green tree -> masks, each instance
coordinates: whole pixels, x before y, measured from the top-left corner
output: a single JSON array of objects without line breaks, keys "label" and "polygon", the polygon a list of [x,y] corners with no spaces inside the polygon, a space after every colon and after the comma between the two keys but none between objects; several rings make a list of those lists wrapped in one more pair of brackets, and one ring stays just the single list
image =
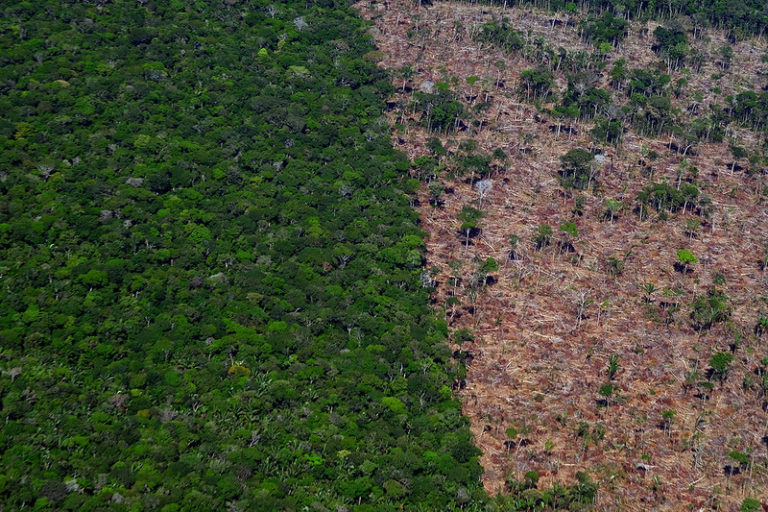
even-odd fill
[{"label": "green tree", "polygon": [[673,419],[677,415],[677,411],[669,409],[662,411],[662,418],[665,431],[671,436],[671,427]]},{"label": "green tree", "polygon": [[562,170],[560,173],[560,183],[565,188],[587,189],[592,182],[594,175],[594,167],[593,169],[594,155],[590,152],[581,148],[576,148],[569,151],[561,157],[561,162]]},{"label": "green tree", "polygon": [[470,206],[464,206],[459,214],[459,219],[462,223],[460,229],[465,235],[465,246],[469,245],[471,233],[479,229],[479,222],[484,215],[482,211]]},{"label": "green tree", "polygon": [[509,250],[508,257],[509,260],[516,260],[518,257],[517,249],[520,241],[520,236],[513,234],[508,237]]},{"label": "green tree", "polygon": [[484,288],[487,284],[487,280],[490,273],[495,272],[499,270],[499,266],[496,260],[492,257],[488,257],[482,264],[479,268],[479,271],[482,277],[482,283]]},{"label": "green tree", "polygon": [[730,171],[733,173],[738,162],[738,160],[745,158],[749,155],[743,147],[735,145],[730,145],[730,151],[733,158]]},{"label": "green tree", "polygon": [[687,249],[681,249],[677,251],[677,260],[675,264],[675,269],[682,273],[686,274],[692,272],[691,266],[697,262],[698,258],[694,256],[692,252]]},{"label": "green tree", "polygon": [[520,88],[520,93],[523,98],[529,101],[533,101],[548,98],[553,94],[554,76],[551,72],[545,69],[530,69],[521,72],[520,77],[521,81]]},{"label": "green tree", "polygon": [[626,59],[622,58],[618,58],[614,63],[614,65],[610,72],[611,86],[620,91],[623,89],[626,79],[627,81],[628,74],[626,70]]},{"label": "green tree", "polygon": [[627,30],[627,21],[623,18],[615,17],[611,10],[606,10],[601,17],[589,16],[585,21],[582,28],[584,37],[589,40],[593,41],[595,45],[599,47],[603,44],[614,45],[619,42],[625,37]]},{"label": "green tree", "polygon": [[699,296],[695,299],[690,316],[694,329],[699,330],[703,330],[711,328],[714,324],[725,322],[730,317],[731,311],[728,305],[728,297],[720,290],[714,289],[709,291],[706,295]]},{"label": "green tree", "polygon": [[614,384],[609,382],[601,386],[598,391],[599,395],[603,397],[606,405],[610,406],[611,402],[616,390]]},{"label": "green tree", "polygon": [[731,62],[734,56],[733,48],[728,44],[721,46],[718,52],[720,58],[720,62],[721,68],[724,71],[730,68]]},{"label": "green tree", "polygon": [[575,249],[573,244],[578,237],[578,230],[574,222],[568,222],[560,225],[560,230],[563,234],[563,239],[559,243],[561,250],[568,252],[574,252]]},{"label": "green tree", "polygon": [[721,352],[716,352],[711,358],[709,362],[714,376],[715,376],[722,382],[726,379],[733,361],[733,356],[731,353]]},{"label": "green tree", "polygon": [[552,227],[546,224],[541,224],[537,226],[533,239],[533,241],[537,250],[540,250],[550,245],[553,232]]},{"label": "green tree", "polygon": [[428,185],[428,188],[430,200],[430,204],[434,207],[439,207],[441,202],[442,197],[445,192],[446,187],[442,182],[438,181],[434,181]]},{"label": "green tree", "polygon": [[607,198],[604,203],[605,209],[603,215],[604,218],[608,218],[611,223],[620,211],[625,207],[624,203],[613,198]]},{"label": "green tree", "polygon": [[657,53],[666,59],[668,69],[676,69],[681,66],[687,53],[687,37],[684,29],[678,22],[671,22],[667,24],[657,27],[654,31],[654,36],[658,42],[652,48]]},{"label": "green tree", "polygon": [[619,356],[616,354],[611,354],[610,359],[609,357],[608,374],[609,380],[613,380],[613,379],[620,368],[619,361]]},{"label": "green tree", "polygon": [[644,299],[646,303],[650,303],[652,300],[652,296],[658,289],[654,283],[650,282],[643,284],[643,289],[645,293],[645,297]]}]

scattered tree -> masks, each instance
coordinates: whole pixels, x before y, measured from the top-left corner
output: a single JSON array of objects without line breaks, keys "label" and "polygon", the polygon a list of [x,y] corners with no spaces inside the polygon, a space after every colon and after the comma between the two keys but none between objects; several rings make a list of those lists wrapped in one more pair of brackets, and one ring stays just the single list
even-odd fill
[{"label": "scattered tree", "polygon": [[619,358],[618,354],[611,354],[609,359],[608,370],[608,376],[609,380],[613,380],[613,379],[620,368],[619,363]]},{"label": "scattered tree", "polygon": [[459,214],[459,219],[462,223],[460,229],[465,235],[465,246],[469,245],[472,232],[479,230],[479,222],[483,215],[482,211],[473,207],[468,206],[464,206]]},{"label": "scattered tree", "polygon": [[585,149],[577,148],[569,151],[561,157],[562,170],[560,173],[560,183],[565,188],[585,189],[589,187],[594,177],[594,169],[593,165],[594,159],[594,155]]},{"label": "scattered tree", "polygon": [[706,295],[699,296],[695,299],[692,310],[690,315],[693,327],[697,330],[705,330],[711,328],[714,324],[725,322],[730,316],[731,311],[728,305],[728,297],[720,290],[714,289],[709,291]]},{"label": "scattered tree", "polygon": [[550,245],[553,232],[552,227],[546,224],[541,224],[537,226],[533,239],[533,241],[537,250],[540,250]]},{"label": "scattered tree", "polygon": [[713,376],[715,376],[722,382],[726,379],[733,361],[733,354],[724,352],[716,352],[711,358],[709,363],[711,367]]}]

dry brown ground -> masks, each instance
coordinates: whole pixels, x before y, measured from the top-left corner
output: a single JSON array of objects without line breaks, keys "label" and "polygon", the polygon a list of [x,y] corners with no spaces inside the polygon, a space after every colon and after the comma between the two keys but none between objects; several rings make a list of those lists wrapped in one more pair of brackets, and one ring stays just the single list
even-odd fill
[{"label": "dry brown ground", "polygon": [[[607,147],[598,192],[584,191],[583,216],[573,216],[574,196],[563,192],[556,179],[560,156],[573,147],[591,147],[587,125],[574,124],[578,134],[555,136],[550,129],[551,119],[516,99],[519,71],[533,66],[521,57],[475,43],[467,31],[501,12],[493,7],[441,2],[424,8],[404,0],[358,3],[361,14],[375,22],[374,36],[384,56],[381,65],[396,70],[408,64],[417,72],[392,102],[391,120],[406,127],[394,137],[396,145],[414,158],[428,154],[424,143],[430,136],[403,107],[411,100],[410,87],[455,76],[465,98],[486,94],[492,106],[483,114],[486,126],[440,137],[454,150],[458,141],[473,137],[485,153],[501,147],[510,158],[492,175],[493,189],[483,202],[482,232],[468,248],[462,245],[457,214],[464,205],[478,205],[478,194],[467,181],[443,179],[450,189],[441,208],[430,207],[425,191],[421,198],[422,222],[428,234],[428,267],[439,266],[437,308],[452,294],[450,260],[462,261],[466,277],[475,258],[493,257],[503,265],[486,291],[478,295],[473,309],[465,285],[456,292],[462,303],[451,320],[452,329],[471,328],[476,334],[476,342],[454,347],[473,354],[461,398],[482,456],[485,488],[491,493],[502,492],[506,474],[518,479],[531,469],[542,474],[541,486],[573,482],[576,471],[587,471],[600,482],[599,510],[736,510],[745,496],[768,497],[767,449],[768,419],[756,384],[744,385],[768,354],[766,342],[752,332],[758,313],[766,311],[766,276],[758,266],[768,235],[762,174],[729,173],[730,154],[726,143],[699,146],[688,161],[699,168],[698,187],[713,200],[714,213],[691,238],[684,230],[691,213],[675,213],[667,221],[643,220],[627,208],[612,223],[601,219],[606,197],[632,203],[639,189],[652,180],[639,163],[650,149],[661,155],[651,166],[654,179],[676,182],[681,156],[667,149],[667,139],[645,139],[629,133],[620,148]],[[764,42],[750,41],[737,43],[731,72],[714,82],[717,64],[711,62],[693,76],[687,94],[675,102],[682,108],[693,102],[693,90],[703,92],[703,106],[732,92],[765,85]],[[715,272],[723,273],[732,311],[732,323],[696,333],[688,318],[694,297],[711,288]],[[579,40],[576,27],[553,27],[551,14],[529,9],[507,9],[505,14],[517,29],[543,35],[556,47],[591,49]],[[634,65],[658,62],[642,29],[652,32],[655,25],[633,25],[631,36],[609,58],[624,56]],[[712,353],[730,350],[738,337],[732,370],[725,382],[699,397],[695,382],[704,381]],[[613,381],[620,393],[608,406],[599,406],[598,388],[607,382],[609,355],[618,354],[620,367]],[[573,220],[579,229],[575,254],[558,250],[559,224]],[[685,246],[700,258],[690,276],[673,270],[677,250]],[[538,252],[531,241],[536,226],[545,223],[554,227],[553,245]],[[728,477],[724,468],[735,463],[728,455],[734,450],[751,454],[752,468]],[[577,433],[581,422],[604,425],[605,438],[590,442]],[[712,55],[725,41],[724,33],[708,33],[708,39],[692,43]],[[648,312],[665,316],[665,304],[678,303],[681,309],[669,327]],[[507,241],[510,234],[520,235],[519,259],[510,260]],[[730,135],[752,148],[757,140],[745,130],[734,130]],[[612,257],[625,260],[623,273],[612,276],[606,262]],[[642,287],[651,282],[659,289],[647,303]],[[505,447],[510,426],[519,430],[514,447]],[[669,429],[663,426],[662,411],[677,411]],[[700,372],[692,387],[685,387],[687,374]],[[482,78],[473,87],[464,81],[471,74]],[[493,63],[503,59],[507,69],[500,73]],[[680,289],[681,295],[664,296],[663,290]],[[710,92],[715,85],[724,90],[720,96]],[[504,87],[491,85],[500,77]]]}]

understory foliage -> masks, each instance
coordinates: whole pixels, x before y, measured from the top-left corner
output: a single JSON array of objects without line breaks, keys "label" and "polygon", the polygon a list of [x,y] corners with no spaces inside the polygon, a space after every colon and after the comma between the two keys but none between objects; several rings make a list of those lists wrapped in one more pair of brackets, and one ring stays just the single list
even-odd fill
[{"label": "understory foliage", "polygon": [[570,487],[566,487],[556,484],[552,488],[543,490],[537,488],[540,475],[535,471],[529,471],[524,476],[523,481],[507,479],[505,483],[505,490],[510,493],[508,503],[517,510],[568,510],[572,511],[591,510],[597,493],[598,487],[590,478],[588,474],[581,472],[577,473],[577,479],[578,483]]},{"label": "understory foliage", "polygon": [[483,502],[477,451],[449,386],[460,373],[445,342],[447,327],[427,310],[428,290],[421,285],[422,235],[406,194],[408,160],[392,149],[381,106],[392,85],[375,63],[363,25],[344,4],[329,2],[150,2],[3,2],[0,28],[0,273],[5,292],[0,297],[0,429],[0,501],[6,509],[67,510],[446,510]]}]

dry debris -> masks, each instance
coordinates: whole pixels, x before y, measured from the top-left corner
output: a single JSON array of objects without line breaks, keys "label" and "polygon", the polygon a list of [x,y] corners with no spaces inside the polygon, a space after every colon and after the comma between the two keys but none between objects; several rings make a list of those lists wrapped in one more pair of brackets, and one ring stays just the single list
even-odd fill
[{"label": "dry debris", "polygon": [[[477,337],[453,348],[469,354],[467,383],[457,383],[485,468],[484,484],[489,493],[503,492],[506,475],[519,480],[526,471],[535,470],[542,476],[540,486],[573,482],[577,471],[587,471],[600,482],[600,510],[734,510],[745,496],[768,497],[766,466],[768,417],[758,381],[761,358],[768,356],[764,335],[753,332],[758,313],[766,311],[766,275],[759,265],[768,239],[764,175],[730,171],[727,143],[701,145],[685,158],[699,169],[698,188],[712,199],[713,213],[692,233],[686,221],[696,216],[689,212],[642,220],[627,207],[611,220],[604,218],[606,198],[631,204],[640,189],[654,179],[676,182],[683,156],[669,149],[671,140],[643,138],[629,132],[620,147],[605,146],[597,191],[566,193],[557,182],[558,158],[572,148],[593,146],[586,123],[573,122],[571,131],[553,132],[550,119],[515,95],[520,70],[532,67],[523,57],[479,44],[468,35],[477,25],[502,15],[501,8],[443,1],[426,7],[402,0],[358,3],[361,14],[375,22],[374,36],[384,56],[381,65],[395,71],[409,65],[415,72],[409,76],[394,75],[398,94],[389,102],[395,144],[413,158],[428,155],[426,142],[431,136],[408,107],[414,90],[457,76],[453,86],[468,106],[480,96],[491,105],[475,117],[483,122],[439,138],[449,148],[471,137],[486,154],[501,147],[508,159],[488,176],[491,187],[483,187],[481,232],[468,247],[459,233],[458,213],[465,205],[479,206],[481,192],[470,180],[441,177],[447,189],[441,206],[433,207],[425,190],[420,198],[423,225],[428,234],[428,266],[440,268],[434,301],[454,330],[470,328]],[[764,66],[753,55],[765,53],[765,43],[753,40],[736,44],[733,69],[716,83],[724,92],[716,98],[711,92],[716,63],[710,62],[690,78],[690,88],[706,92],[702,107],[742,88],[759,88]],[[556,22],[558,15],[532,9],[508,8],[503,13],[517,30],[543,35],[556,47],[591,50],[579,37],[577,26]],[[711,289],[716,273],[722,274],[732,312],[729,322],[696,331],[688,319],[694,298]],[[611,55],[644,65],[656,59],[647,40],[655,25],[633,23],[630,36]],[[495,257],[500,267],[485,290],[470,298],[467,285],[473,262]],[[734,354],[732,369],[724,381],[706,378],[711,356],[718,351]],[[676,251],[685,247],[700,258],[689,275],[674,270]],[[538,224],[553,226],[552,245],[537,251],[532,240]],[[571,249],[557,243],[562,235],[557,226],[571,221],[579,228]],[[696,41],[703,49],[719,47],[726,36],[711,32],[709,41]],[[461,283],[451,285],[451,261],[463,262]],[[750,132],[734,131],[748,147],[757,143]],[[731,453],[746,453],[751,463],[739,466]],[[508,239],[512,234],[521,240],[512,259]],[[573,214],[578,194],[583,197],[582,214]],[[444,306],[455,290],[461,305]],[[617,355],[618,366],[609,377],[611,356]],[[607,382],[613,385],[611,393],[599,393]],[[471,85],[464,78],[477,75],[481,80]],[[647,157],[651,150],[660,155],[653,163]]]}]

